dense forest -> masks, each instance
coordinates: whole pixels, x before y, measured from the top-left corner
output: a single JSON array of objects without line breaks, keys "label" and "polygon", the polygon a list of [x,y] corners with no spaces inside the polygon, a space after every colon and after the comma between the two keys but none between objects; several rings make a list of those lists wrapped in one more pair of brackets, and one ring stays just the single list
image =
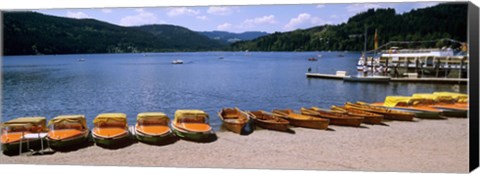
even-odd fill
[{"label": "dense forest", "polygon": [[[33,12],[3,12],[4,45],[3,52],[6,55],[57,54],[90,53],[160,52],[171,51],[218,51],[222,50],[235,51],[308,51],[331,50],[345,50],[358,51],[363,49],[364,41],[363,33],[367,30],[367,40],[368,50],[373,49],[373,37],[376,29],[378,33],[379,45],[392,41],[409,41],[432,40],[449,38],[465,42],[467,37],[467,3],[445,3],[432,7],[414,10],[401,14],[397,14],[394,9],[371,9],[353,16],[345,23],[334,25],[326,25],[286,32],[277,32],[270,34],[258,32],[248,32],[241,36],[223,32],[195,32],[183,27],[170,25],[150,25],[130,27],[123,27],[92,19],[75,19],[51,16]],[[422,44],[412,46],[437,47],[450,44],[443,41]],[[235,42],[228,42],[228,38],[245,37],[236,39]]]},{"label": "dense forest", "polygon": [[75,19],[50,16],[32,12],[3,12],[4,20],[3,26],[4,30],[4,55],[55,54],[90,53],[112,53],[135,52],[186,51],[196,51],[219,50],[227,46],[215,40],[210,39],[206,36],[182,27],[170,25],[153,25],[134,27],[123,27],[91,19]]},{"label": "dense forest", "polygon": [[210,38],[211,39],[217,40],[225,44],[228,44],[240,41],[246,41],[250,40],[263,36],[264,36],[269,34],[266,32],[252,31],[240,33],[234,33],[222,31],[206,31],[202,32],[198,32]]},{"label": "dense forest", "polygon": [[[394,9],[372,9],[349,18],[348,22],[337,25],[329,25],[319,26],[307,29],[281,33],[275,33],[249,41],[237,42],[231,45],[231,50],[238,51],[244,50],[257,51],[306,51],[329,50],[347,50],[358,51],[363,50],[365,29],[367,32],[367,46],[369,51],[374,48],[374,34],[376,29],[377,31],[379,46],[390,41],[414,41],[435,40],[444,38],[448,38],[460,41],[465,43],[467,36],[467,3],[447,3],[428,8],[413,10],[407,13],[397,15]],[[418,46],[427,47],[450,46],[459,46],[445,41],[418,43],[415,45],[398,45],[404,47],[414,47]]]}]

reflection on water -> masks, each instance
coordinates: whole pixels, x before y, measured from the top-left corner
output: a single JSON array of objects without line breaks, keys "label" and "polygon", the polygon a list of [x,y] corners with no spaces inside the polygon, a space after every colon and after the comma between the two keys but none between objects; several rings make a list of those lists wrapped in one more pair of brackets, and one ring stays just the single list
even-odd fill
[{"label": "reflection on water", "polygon": [[[423,84],[401,83],[380,84],[358,83],[346,83],[340,80],[316,79],[309,79],[304,76],[309,67],[314,72],[333,73],[338,70],[344,70],[351,74],[356,74],[355,66],[360,53],[346,53],[344,57],[337,57],[337,53],[322,52],[322,58],[315,62],[306,61],[308,57],[316,56],[319,52],[273,53],[253,53],[248,56],[239,53],[221,52],[207,52],[203,53],[149,53],[147,57],[142,54],[112,54],[45,56],[8,56],[3,58],[2,75],[2,111],[3,121],[16,117],[31,115],[41,115],[50,118],[62,114],[85,114],[89,120],[90,128],[93,117],[103,112],[125,112],[128,116],[129,124],[135,124],[136,113],[150,111],[162,111],[172,117],[176,109],[203,109],[211,115],[210,121],[217,131],[221,123],[215,113],[223,107],[239,107],[246,110],[270,110],[278,108],[291,108],[297,110],[303,106],[315,106],[327,108],[334,104],[342,104],[347,101],[364,101],[368,102],[383,101],[386,95],[410,95],[414,93],[458,90],[466,93],[466,85],[456,86],[448,84]],[[187,64],[179,65],[170,64],[173,59],[181,59]],[[77,62],[78,57],[84,58],[86,62]],[[220,54],[224,59],[219,59]]]}]

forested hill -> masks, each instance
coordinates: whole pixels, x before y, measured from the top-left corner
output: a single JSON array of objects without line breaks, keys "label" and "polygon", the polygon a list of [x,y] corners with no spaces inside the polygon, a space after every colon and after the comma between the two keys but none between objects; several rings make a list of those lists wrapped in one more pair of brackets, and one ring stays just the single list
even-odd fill
[{"label": "forested hill", "polygon": [[154,25],[135,27],[123,27],[92,19],[75,19],[51,16],[33,12],[5,12],[3,15],[4,21],[3,25],[4,31],[4,55],[57,54],[92,53],[111,53],[134,52],[178,51],[194,51],[217,50],[222,49],[225,45],[218,42],[198,33],[179,26],[167,25]]},{"label": "forested hill", "polygon": [[[447,3],[428,8],[413,10],[409,12],[397,15],[394,9],[372,9],[349,18],[348,22],[337,25],[327,25],[315,27],[303,30],[298,30],[282,33],[275,33],[249,41],[245,41],[237,42],[231,45],[231,50],[242,51],[240,50],[261,51],[305,51],[328,50],[363,50],[365,27],[367,27],[367,35],[368,40],[367,44],[368,50],[373,49],[374,35],[376,28],[378,32],[379,45],[392,41],[408,41],[431,40],[449,38],[465,42],[467,37],[467,3]],[[419,46],[433,47],[449,43],[431,43]]]}]

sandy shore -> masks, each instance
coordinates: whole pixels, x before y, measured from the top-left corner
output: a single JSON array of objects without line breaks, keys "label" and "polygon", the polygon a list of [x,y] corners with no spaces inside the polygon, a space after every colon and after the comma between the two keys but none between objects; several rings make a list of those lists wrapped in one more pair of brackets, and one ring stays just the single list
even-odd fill
[{"label": "sandy shore", "polygon": [[329,126],[335,131],[324,131],[300,128],[292,128],[297,133],[293,134],[264,130],[257,130],[247,136],[242,136],[227,132],[217,132],[218,140],[208,143],[198,143],[181,140],[169,145],[157,146],[136,143],[124,148],[113,150],[92,146],[69,152],[57,152],[51,155],[35,156],[0,156],[0,163],[15,164],[58,164],[91,165],[146,166],[177,167],[239,168],[338,170],[369,171],[437,172],[468,172],[468,119],[449,118],[448,120],[419,120],[415,122],[404,122],[394,121],[385,123],[390,126],[374,125],[367,125],[363,128],[356,128],[336,126]]}]

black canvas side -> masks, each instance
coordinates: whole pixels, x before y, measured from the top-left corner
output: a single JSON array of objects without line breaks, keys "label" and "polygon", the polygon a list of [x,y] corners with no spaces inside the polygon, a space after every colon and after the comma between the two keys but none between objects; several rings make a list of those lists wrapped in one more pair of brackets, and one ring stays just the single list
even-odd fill
[{"label": "black canvas side", "polygon": [[470,153],[469,170],[472,171],[479,166],[479,9],[476,5],[469,1],[468,10],[468,36],[470,65],[469,72],[469,125],[469,145]]}]

